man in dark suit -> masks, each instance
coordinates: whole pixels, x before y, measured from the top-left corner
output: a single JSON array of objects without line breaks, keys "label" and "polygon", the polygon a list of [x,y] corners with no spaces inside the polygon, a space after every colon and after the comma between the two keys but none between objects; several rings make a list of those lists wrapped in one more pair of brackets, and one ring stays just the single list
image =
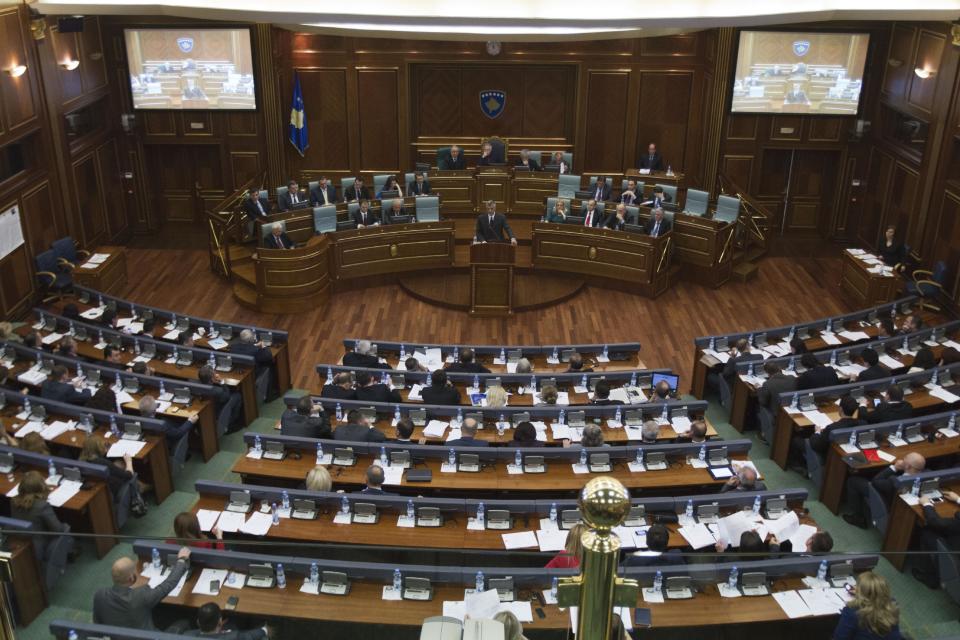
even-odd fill
[{"label": "man in dark suit", "polygon": [[506,242],[508,237],[511,244],[516,245],[517,241],[509,225],[505,216],[496,212],[496,206],[494,200],[489,200],[486,204],[486,213],[479,215],[476,220],[475,233],[473,239],[474,243],[499,242]]},{"label": "man in dark suit", "polygon": [[895,482],[898,477],[917,475],[925,469],[925,458],[918,453],[912,452],[899,459],[869,480],[861,475],[854,475],[849,477],[846,483],[847,497],[847,512],[842,514],[843,519],[849,524],[864,529],[869,528],[868,516],[869,510],[868,503],[869,488],[871,484],[878,492],[888,506],[895,496],[896,492]]},{"label": "man in dark suit", "polygon": [[382,486],[385,481],[385,475],[383,469],[377,464],[373,464],[366,469],[366,487],[359,493],[370,495],[394,495],[383,490]]},{"label": "man in dark suit", "polygon": [[269,347],[264,346],[262,342],[257,341],[255,332],[249,329],[245,329],[240,332],[239,339],[231,345],[231,352],[240,355],[253,356],[257,370],[260,371],[273,364],[273,355]]},{"label": "man in dark suit", "polygon": [[662,158],[658,151],[655,143],[649,143],[646,155],[641,156],[639,164],[639,169],[646,169],[652,171],[659,171],[663,170],[663,163]]},{"label": "man in dark suit", "polygon": [[453,145],[444,157],[442,158],[438,164],[438,168],[441,170],[454,170],[461,171],[466,169],[466,162],[461,149],[458,145]]},{"label": "man in dark suit", "polygon": [[385,365],[380,362],[377,356],[372,353],[373,347],[369,340],[360,340],[357,344],[354,350],[345,354],[342,359],[343,366],[351,367],[370,368],[389,368],[389,365]]},{"label": "man in dark suit", "polygon": [[424,403],[430,405],[459,405],[461,401],[460,393],[458,389],[449,383],[445,369],[437,369],[431,373],[431,385],[423,388],[421,394]]},{"label": "man in dark suit", "polygon": [[70,383],[68,369],[62,365],[55,365],[47,379],[41,385],[41,397],[60,402],[72,404],[85,404],[91,397],[90,389],[83,389],[82,382],[78,382],[76,386]]},{"label": "man in dark suit", "polygon": [[347,372],[340,372],[334,376],[332,383],[324,385],[320,394],[322,398],[328,398],[340,400],[353,400],[357,399],[355,390],[353,388],[353,384],[352,375]]},{"label": "man in dark suit", "polygon": [[368,191],[363,184],[363,180],[361,176],[358,176],[352,185],[345,190],[344,199],[347,202],[360,201],[365,199],[369,200],[370,196]]},{"label": "man in dark suit", "polygon": [[481,156],[478,162],[478,166],[488,166],[500,163],[494,154],[493,145],[489,142],[483,142],[481,149]]},{"label": "man in dark suit", "polygon": [[797,383],[797,391],[833,386],[839,384],[839,379],[836,371],[832,368],[820,362],[813,353],[804,353],[801,357],[800,363],[806,370],[798,376]]},{"label": "man in dark suit", "polygon": [[898,385],[892,384],[887,389],[882,400],[872,412],[866,405],[861,406],[857,416],[871,424],[892,421],[910,419],[913,415],[913,406],[908,402],[904,401],[903,389]]},{"label": "man in dark suit", "polygon": [[[224,383],[220,375],[211,365],[207,364],[198,369],[198,381],[212,387],[212,397],[214,398],[219,422],[222,415],[226,415],[225,423],[228,433],[243,425],[239,421],[242,408],[242,398],[239,391],[234,391]],[[145,371],[146,375],[154,375],[149,371]],[[136,363],[145,367],[145,363]],[[136,366],[133,372],[137,373]]]},{"label": "man in dark suit", "polygon": [[369,372],[361,371],[356,376],[357,384],[357,388],[356,392],[358,400],[370,402],[391,403],[398,403],[402,402],[402,398],[397,390],[390,389],[388,385],[377,381]]},{"label": "man in dark suit", "polygon": [[303,395],[298,401],[295,409],[288,409],[282,414],[280,422],[282,435],[310,438],[331,438],[332,432],[326,414],[314,408],[310,395]]},{"label": "man in dark suit", "polygon": [[347,415],[347,423],[343,424],[335,429],[333,439],[340,441],[365,442],[383,442],[387,440],[382,432],[370,425],[368,419],[356,409],[351,409]]},{"label": "man in dark suit", "polygon": [[[960,549],[960,510],[954,512],[953,517],[943,517],[937,511],[935,506],[929,498],[921,497],[920,501],[924,514],[925,523],[920,533],[920,548],[928,554],[915,558],[917,565],[912,570],[913,576],[931,589],[940,589],[940,576],[935,554],[938,550],[938,542],[943,542],[949,550],[956,552]],[[952,491],[942,491],[945,501],[960,505],[960,495]]]},{"label": "man in dark suit", "polygon": [[840,399],[840,419],[828,425],[818,432],[810,436],[810,442],[811,446],[821,457],[825,457],[829,448],[830,442],[830,433],[837,429],[860,426],[867,423],[863,420],[856,417],[859,406],[855,398],[851,396],[847,395]]},{"label": "man in dark suit", "polygon": [[279,222],[275,222],[272,226],[270,235],[265,238],[264,243],[264,248],[281,249],[292,249],[294,245],[293,241],[288,237],[283,228],[283,224]]},{"label": "man in dark suit", "polygon": [[658,186],[655,186],[651,197],[647,199],[642,199],[641,205],[649,207],[653,209],[662,208],[665,203],[669,203],[672,201],[672,197],[664,191],[662,187]]},{"label": "man in dark suit", "polygon": [[652,237],[660,237],[671,230],[671,224],[669,220],[665,219],[663,209],[658,207],[653,210],[653,214],[646,222],[644,226],[646,233]]},{"label": "man in dark suit", "polygon": [[404,208],[402,199],[398,198],[393,198],[388,207],[385,201],[381,203],[381,221],[383,225],[396,224],[401,222],[400,218],[406,216],[407,214]]},{"label": "man in dark suit", "polygon": [[537,161],[530,158],[528,149],[522,149],[520,152],[520,156],[516,164],[517,167],[524,167],[530,171],[541,171],[541,167]]},{"label": "man in dark suit", "polygon": [[328,180],[326,176],[321,176],[317,186],[310,191],[310,198],[313,206],[322,206],[336,204],[336,197],[335,188]]},{"label": "man in dark suit", "polygon": [[557,166],[559,174],[570,174],[572,170],[572,166],[564,160],[564,152],[560,151],[557,151],[552,154],[551,162],[549,163]]},{"label": "man in dark suit", "polygon": [[627,187],[622,193],[621,191],[619,202],[629,205],[637,204],[642,200],[643,192],[638,190],[637,181],[633,179],[629,179],[627,182]]},{"label": "man in dark suit", "polygon": [[360,201],[359,208],[352,213],[352,220],[358,228],[364,228],[368,226],[380,226],[380,219],[373,214],[369,209],[369,201],[365,199]]},{"label": "man in dark suit", "polygon": [[592,198],[596,201],[601,202],[609,200],[611,190],[609,185],[605,176],[598,176],[595,185],[591,189]]},{"label": "man in dark suit", "polygon": [[459,362],[451,363],[445,370],[449,372],[468,373],[490,373],[490,370],[481,364],[475,361],[475,354],[473,349],[467,348],[461,350]]},{"label": "man in dark suit", "polygon": [[591,367],[585,367],[583,358],[581,354],[577,352],[573,352],[570,356],[566,373],[590,373],[595,370]]},{"label": "man in dark suit", "polygon": [[223,617],[220,606],[213,602],[209,602],[202,605],[197,612],[197,623],[198,629],[185,631],[184,635],[190,637],[213,638],[220,640],[265,640],[269,637],[266,624],[259,628],[244,630],[233,629],[226,626],[228,621]]},{"label": "man in dark suit", "polygon": [[148,394],[141,396],[138,402],[138,410],[143,417],[152,419],[156,418],[164,421],[164,434],[166,438],[169,451],[175,450],[181,439],[187,437],[189,433],[197,423],[199,419],[199,414],[195,413],[191,415],[186,419],[181,422],[176,422],[170,418],[157,416],[157,410],[158,406],[157,401],[153,396]]},{"label": "man in dark suit", "polygon": [[413,196],[422,196],[431,194],[431,190],[430,183],[425,178],[424,174],[420,172],[415,174],[415,180],[408,185],[408,193]]},{"label": "man in dark suit", "polygon": [[597,201],[592,198],[587,201],[585,208],[582,211],[582,215],[584,219],[583,226],[590,227],[600,227],[602,222],[603,214],[597,209]]},{"label": "man in dark suit", "polygon": [[620,231],[624,229],[626,222],[626,207],[623,203],[617,205],[613,213],[610,214],[604,223],[603,226],[610,229]]},{"label": "man in dark suit", "polygon": [[751,491],[761,491],[766,489],[765,484],[758,479],[756,471],[751,466],[742,466],[736,473],[736,474],[726,481],[721,489],[721,493],[732,491],[750,492]]},{"label": "man in dark suit", "polygon": [[591,401],[591,404],[598,405],[616,405],[623,404],[623,402],[619,400],[613,400],[609,398],[610,392],[610,383],[606,380],[602,379],[595,384],[594,393],[594,397]]},{"label": "man in dark suit", "polygon": [[477,421],[473,418],[464,418],[461,428],[461,437],[447,442],[446,445],[452,447],[462,446],[473,447],[488,447],[490,443],[484,440],[480,440],[475,437],[478,429]]},{"label": "man in dark suit", "polygon": [[156,631],[153,621],[153,610],[178,584],[181,578],[187,572],[190,553],[190,547],[181,547],[177,555],[177,560],[170,570],[169,575],[158,585],[151,588],[145,581],[138,585],[140,579],[137,560],[124,556],[114,562],[111,569],[113,585],[96,590],[93,602],[93,623],[98,624],[110,625],[150,631]]},{"label": "man in dark suit", "polygon": [[249,219],[253,220],[266,217],[270,213],[271,206],[268,198],[264,197],[260,197],[260,191],[255,189],[251,189],[243,203],[243,210]]},{"label": "man in dark suit", "polygon": [[757,400],[759,405],[768,409],[773,416],[776,416],[780,406],[778,400],[779,394],[796,390],[797,381],[796,377],[783,374],[780,365],[776,363],[767,361],[763,366],[764,370],[767,375],[767,379],[758,391]]},{"label": "man in dark suit", "polygon": [[750,343],[746,338],[740,338],[729,352],[730,357],[723,367],[722,372],[723,377],[727,380],[728,385],[733,389],[734,384],[737,373],[737,364],[742,362],[757,361],[762,360],[762,355],[756,354],[750,352]]},{"label": "man in dark suit", "polygon": [[679,549],[669,549],[669,531],[665,525],[658,523],[649,528],[646,535],[646,540],[648,551],[639,551],[626,557],[625,566],[658,566],[681,565],[686,564],[685,560]]},{"label": "man in dark suit", "polygon": [[290,180],[287,186],[287,191],[283,192],[278,195],[278,208],[281,212],[286,211],[299,206],[303,206],[308,202],[308,198],[304,194],[300,193],[298,184],[296,180]]},{"label": "man in dark suit", "polygon": [[890,373],[885,367],[879,364],[879,355],[874,349],[867,347],[861,351],[860,356],[867,368],[860,372],[856,381],[869,381],[889,377]]}]

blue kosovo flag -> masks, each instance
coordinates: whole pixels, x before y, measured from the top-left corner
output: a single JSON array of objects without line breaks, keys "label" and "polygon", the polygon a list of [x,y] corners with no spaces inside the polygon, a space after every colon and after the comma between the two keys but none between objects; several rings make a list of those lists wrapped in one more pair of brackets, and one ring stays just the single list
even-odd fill
[{"label": "blue kosovo flag", "polygon": [[302,157],[305,151],[309,146],[307,126],[304,106],[299,76],[294,70],[294,85],[289,127],[289,140],[296,148]]}]

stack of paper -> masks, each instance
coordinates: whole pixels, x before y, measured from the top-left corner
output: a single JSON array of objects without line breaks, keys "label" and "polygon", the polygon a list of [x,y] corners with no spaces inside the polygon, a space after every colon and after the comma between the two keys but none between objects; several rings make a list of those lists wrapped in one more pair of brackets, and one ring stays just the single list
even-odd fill
[{"label": "stack of paper", "polygon": [[32,421],[25,424],[15,432],[14,436],[17,438],[22,438],[31,433],[39,433],[45,428],[45,424],[41,422],[34,422]]},{"label": "stack of paper", "polygon": [[717,541],[705,524],[695,524],[688,526],[680,527],[678,531],[687,542],[693,549],[699,549],[715,545]]},{"label": "stack of paper", "polygon": [[730,354],[726,352],[718,352],[714,350],[706,349],[705,348],[704,353],[716,359],[722,363],[726,363],[730,358]]},{"label": "stack of paper", "polygon": [[411,387],[407,397],[407,401],[422,401],[421,393],[424,385],[418,384],[413,384]]},{"label": "stack of paper", "polygon": [[536,534],[540,550],[544,552],[549,551],[559,551],[565,548],[568,532],[567,530],[557,529],[553,530],[538,530]]},{"label": "stack of paper", "polygon": [[843,330],[838,333],[839,336],[845,338],[846,340],[854,342],[863,340],[867,340],[871,337],[867,333],[860,331],[855,331]]},{"label": "stack of paper", "polygon": [[107,453],[107,458],[122,458],[124,455],[137,456],[147,443],[142,441],[120,440],[111,445]]},{"label": "stack of paper", "polygon": [[47,501],[53,506],[58,507],[64,504],[80,492],[82,486],[82,482],[78,482],[63,480],[57,488],[48,495]]},{"label": "stack of paper", "polygon": [[538,547],[539,545],[536,532],[531,531],[502,534],[502,539],[506,549],[516,549]]},{"label": "stack of paper", "polygon": [[841,341],[834,333],[830,332],[823,332],[819,335],[824,341],[828,345],[840,345]]},{"label": "stack of paper", "polygon": [[239,528],[240,532],[257,536],[263,536],[268,532],[272,524],[272,515],[267,513],[258,512],[253,513],[247,521]]},{"label": "stack of paper", "polygon": [[213,529],[218,519],[221,515],[221,511],[203,509],[199,509],[196,515],[200,525],[201,531],[208,532]]},{"label": "stack of paper", "polygon": [[813,614],[808,606],[801,597],[797,591],[786,591],[771,594],[787,616],[791,619],[812,616]]},{"label": "stack of paper", "polygon": [[239,531],[241,526],[245,525],[246,516],[242,513],[227,511],[223,511],[218,518],[216,526],[224,533],[235,533]]},{"label": "stack of paper", "polygon": [[428,424],[424,427],[423,436],[425,437],[442,438],[449,425],[449,423],[437,420],[430,420]]}]

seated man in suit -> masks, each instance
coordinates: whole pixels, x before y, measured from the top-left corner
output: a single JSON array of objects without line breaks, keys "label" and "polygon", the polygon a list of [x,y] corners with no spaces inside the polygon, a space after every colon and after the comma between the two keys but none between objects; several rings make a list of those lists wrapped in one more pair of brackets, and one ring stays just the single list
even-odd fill
[{"label": "seated man in suit", "polygon": [[364,199],[359,202],[359,208],[352,213],[352,221],[356,224],[357,228],[364,228],[368,226],[380,226],[380,219],[375,216],[369,209],[369,200]]},{"label": "seated man in suit", "polygon": [[281,192],[278,197],[278,207],[279,211],[283,212],[299,206],[303,206],[309,201],[299,190],[299,186],[296,180],[289,180],[286,192]]},{"label": "seated man in suit", "polygon": [[[917,565],[912,570],[913,576],[932,590],[940,588],[940,580],[939,569],[935,554],[938,550],[938,542],[943,542],[949,550],[955,552],[960,550],[960,510],[955,511],[952,517],[944,517],[939,514],[933,502],[928,497],[921,497],[920,502],[924,515],[924,525],[920,532],[920,547],[927,554],[916,557]],[[944,501],[960,505],[960,495],[952,491],[942,491]]]},{"label": "seated man in suit", "polygon": [[648,444],[655,444],[658,442],[660,433],[660,427],[655,420],[649,419],[644,421],[641,427],[641,442]]},{"label": "seated man in suit", "polygon": [[594,396],[590,404],[599,405],[617,405],[624,403],[620,400],[613,400],[609,398],[610,392],[610,384],[607,380],[601,379],[596,383],[594,390]]},{"label": "seated man in suit", "polygon": [[184,635],[191,637],[216,638],[220,640],[265,640],[270,637],[266,623],[261,628],[240,631],[227,626],[227,619],[223,616],[219,605],[213,602],[209,602],[202,605],[198,610],[196,617],[198,629],[185,631]]},{"label": "seated man in suit", "polygon": [[[213,366],[208,364],[198,368],[198,378],[199,382],[213,387],[213,392],[218,418],[224,410],[228,416],[226,420],[228,433],[236,429],[242,408],[242,398],[239,391],[234,391],[225,383]],[[149,371],[145,371],[145,375],[154,375]],[[147,366],[142,362],[136,364]]]},{"label": "seated man in suit", "polygon": [[891,384],[886,390],[882,399],[873,411],[868,410],[868,399],[864,399],[857,416],[871,424],[899,420],[905,420],[913,417],[913,406],[908,402],[904,401],[904,391],[899,385]]},{"label": "seated man in suit", "polygon": [[354,350],[347,353],[343,356],[342,361],[343,366],[352,367],[389,369],[389,365],[381,363],[378,358],[373,352],[373,344],[368,340],[360,340],[357,344]]},{"label": "seated man in suit", "polygon": [[[187,437],[190,431],[199,419],[199,414],[195,413],[179,424],[165,417],[161,418],[164,423],[164,434],[166,437],[168,450],[172,452],[181,438]],[[138,402],[139,413],[146,418],[156,418],[157,404],[156,399],[150,395],[143,395]]]},{"label": "seated man in suit", "polygon": [[590,227],[600,227],[602,222],[602,215],[597,208],[597,201],[592,198],[587,201],[585,209],[581,212],[584,218],[583,226]]},{"label": "seated man in suit", "polygon": [[925,459],[920,453],[912,452],[905,455],[902,459],[897,459],[892,465],[887,466],[870,480],[858,474],[848,477],[846,484],[847,495],[846,500],[847,511],[841,515],[847,523],[865,530],[869,525],[868,516],[869,512],[868,499],[870,484],[879,493],[885,503],[889,506],[896,494],[895,481],[898,477],[915,475],[921,473],[925,468]]},{"label": "seated man in suit", "polygon": [[595,370],[591,367],[584,367],[584,361],[582,355],[577,352],[573,352],[570,356],[566,373],[582,372],[583,373],[590,373]]},{"label": "seated man in suit", "polygon": [[626,557],[625,566],[631,567],[638,566],[658,566],[680,565],[687,564],[679,549],[669,549],[669,531],[665,525],[658,523],[649,528],[646,535],[647,549],[638,551]]},{"label": "seated man in suit", "polygon": [[613,230],[622,231],[626,223],[626,206],[621,203],[616,206],[615,211],[609,215],[603,225],[605,227]]},{"label": "seated man in suit", "polygon": [[41,386],[41,397],[60,402],[83,405],[91,398],[91,390],[83,388],[83,381],[79,380],[71,385],[68,368],[58,364],[53,367],[51,372]]},{"label": "seated man in suit", "polygon": [[385,435],[368,421],[367,417],[363,415],[358,409],[351,409],[347,415],[347,423],[341,425],[336,428],[333,436],[334,440],[342,441],[365,442],[373,442],[377,443],[386,441]]},{"label": "seated man in suit", "polygon": [[810,444],[814,451],[818,453],[821,458],[825,458],[830,445],[830,441],[829,437],[831,432],[837,429],[860,426],[866,424],[864,420],[856,417],[859,407],[856,399],[849,395],[846,395],[841,398],[839,406],[840,410],[840,419],[828,425],[810,436]]},{"label": "seated man in suit", "polygon": [[631,205],[637,204],[642,200],[643,194],[638,188],[636,179],[629,179],[627,182],[627,187],[620,195],[619,202],[624,204]]},{"label": "seated man in suit", "polygon": [[569,174],[572,170],[572,166],[564,160],[564,152],[560,151],[553,152],[551,163],[557,166],[559,174]]},{"label": "seated man in suit", "polygon": [[260,197],[260,191],[256,189],[252,189],[248,191],[247,196],[243,203],[243,211],[251,221],[252,220],[265,217],[269,214],[271,207],[269,199]]},{"label": "seated man in suit", "polygon": [[785,94],[784,100],[784,104],[800,104],[809,105],[810,102],[806,94],[799,83],[793,83],[791,91]]},{"label": "seated man in suit", "polygon": [[267,236],[264,241],[264,248],[281,249],[291,249],[295,246],[293,242],[284,231],[283,224],[279,222],[274,222],[271,227],[271,235]]},{"label": "seated man in suit", "polygon": [[860,356],[867,368],[860,372],[856,381],[869,381],[889,377],[890,373],[885,367],[879,364],[879,355],[874,349],[867,347],[861,351]]},{"label": "seated man in suit", "polygon": [[452,171],[454,170],[461,171],[466,169],[466,162],[460,147],[456,145],[453,145],[444,157],[439,161],[438,168],[441,170],[447,170]]},{"label": "seated man in suit", "polygon": [[647,154],[640,157],[639,168],[651,171],[663,171],[663,161],[661,156],[657,150],[656,144],[651,142],[648,146]]},{"label": "seated man in suit", "polygon": [[92,362],[102,364],[108,367],[115,368],[122,368],[123,364],[123,360],[122,349],[108,344],[103,351],[103,356],[104,358],[102,362],[94,358],[89,358]]},{"label": "seated man in suit", "polygon": [[358,400],[373,402],[380,402],[401,403],[402,399],[399,391],[392,389],[386,384],[380,382],[367,371],[362,371],[356,374],[357,387],[356,392]]},{"label": "seated man in suit", "polygon": [[669,220],[665,219],[663,209],[658,207],[653,210],[653,215],[645,222],[644,229],[647,234],[654,238],[662,236],[671,230],[671,224]]},{"label": "seated man in suit", "polygon": [[449,447],[465,446],[474,447],[487,447],[491,444],[485,440],[476,439],[476,435],[478,428],[478,422],[473,418],[464,418],[461,428],[461,437],[457,439],[447,441],[446,444]]},{"label": "seated man in suit", "polygon": [[763,368],[767,375],[767,379],[758,391],[757,397],[758,405],[767,409],[772,416],[776,416],[780,407],[778,400],[779,394],[794,391],[797,384],[797,378],[782,373],[782,367],[777,363],[768,361],[764,363]]},{"label": "seated man in suit", "polygon": [[408,185],[408,193],[413,196],[423,196],[431,194],[431,190],[430,183],[425,179],[425,175],[421,172],[417,172],[415,175],[415,180]]},{"label": "seated man in suit", "polygon": [[370,495],[382,495],[380,496],[394,495],[383,490],[382,486],[385,481],[385,474],[382,468],[377,464],[373,464],[366,469],[366,486],[362,489],[360,493]]},{"label": "seated man in suit", "polygon": [[298,400],[295,409],[286,409],[280,419],[281,434],[285,436],[293,436],[309,438],[321,438],[326,439],[331,437],[332,433],[327,415],[314,406],[310,395],[305,395]]},{"label": "seated man in suit", "polygon": [[799,391],[824,387],[833,386],[839,384],[839,378],[835,369],[820,362],[813,353],[808,352],[801,355],[800,363],[806,370],[798,376],[796,389]]},{"label": "seated man in suit", "polygon": [[[404,416],[400,418],[396,425],[396,434],[395,443],[412,443],[412,436],[415,430],[415,426],[409,417]],[[421,439],[420,444],[425,444],[425,439]]]},{"label": "seated man in suit", "polygon": [[400,223],[399,217],[407,215],[404,208],[402,199],[398,198],[394,198],[390,202],[389,208],[382,203],[381,208],[381,222],[386,225]]},{"label": "seated man in suit", "polygon": [[473,241],[475,243],[498,242],[506,242],[508,237],[511,244],[516,245],[517,243],[515,236],[504,215],[496,212],[496,204],[492,199],[486,202],[486,213],[480,214],[476,220],[475,231]]},{"label": "seated man in suit", "polygon": [[721,489],[721,493],[732,491],[740,491],[744,492],[757,491],[761,491],[766,489],[764,483],[758,479],[756,470],[749,466],[742,466],[736,473],[736,474],[726,481]]},{"label": "seated man in suit", "polygon": [[466,348],[461,351],[459,361],[449,365],[445,370],[449,372],[479,373],[490,373],[490,370],[478,362],[477,363],[473,349]]},{"label": "seated man in suit", "polygon": [[478,166],[487,166],[497,164],[493,154],[493,145],[489,142],[484,142],[481,148],[481,156],[478,162]]},{"label": "seated man in suit", "polygon": [[742,338],[737,341],[732,349],[728,352],[730,357],[721,370],[721,375],[725,378],[730,389],[733,389],[737,373],[736,368],[737,363],[762,360],[762,355],[750,353],[749,340]]},{"label": "seated man in suit", "polygon": [[520,156],[516,164],[517,167],[524,167],[530,171],[541,171],[541,167],[537,161],[530,158],[528,149],[522,149],[520,152]]},{"label": "seated man in suit", "polygon": [[649,402],[658,402],[660,403],[669,401],[671,394],[671,389],[669,383],[664,380],[660,380],[655,386]]},{"label": "seated man in suit", "polygon": [[321,391],[321,397],[342,400],[353,400],[357,399],[356,392],[353,387],[353,378],[351,373],[347,372],[340,372],[335,375],[331,383],[324,385]]},{"label": "seated man in suit", "polygon": [[424,387],[421,391],[421,396],[424,403],[431,405],[459,405],[461,401],[460,391],[449,382],[445,369],[437,369],[431,373],[431,385]]},{"label": "seated man in suit", "polygon": [[321,176],[316,187],[310,191],[310,198],[312,206],[322,206],[331,205],[336,203],[335,188],[328,180],[327,176]]},{"label": "seated man in suit", "polygon": [[690,430],[688,434],[689,440],[693,444],[704,443],[707,441],[707,425],[703,419],[697,419],[692,421]]},{"label": "seated man in suit", "polygon": [[670,203],[672,200],[671,196],[664,191],[662,187],[656,185],[653,190],[651,198],[642,199],[643,201],[639,203],[643,206],[647,206],[653,209],[662,208],[665,203]]},{"label": "seated man in suit", "polygon": [[898,332],[899,335],[908,334],[921,330],[923,327],[922,319],[916,314],[909,314],[904,320]]},{"label": "seated man in suit", "polygon": [[344,194],[344,198],[345,202],[349,202],[360,201],[365,199],[369,200],[370,196],[368,190],[364,185],[362,176],[357,176],[354,182],[354,184],[347,188]]},{"label": "seated man in suit", "polygon": [[596,201],[601,202],[609,200],[610,196],[610,187],[605,176],[598,176],[595,185],[591,188],[592,198]]},{"label": "seated man in suit", "polygon": [[273,355],[271,349],[258,340],[254,331],[249,329],[245,329],[240,332],[238,340],[230,345],[231,352],[240,355],[252,356],[255,361],[256,368],[258,372],[273,364]]}]

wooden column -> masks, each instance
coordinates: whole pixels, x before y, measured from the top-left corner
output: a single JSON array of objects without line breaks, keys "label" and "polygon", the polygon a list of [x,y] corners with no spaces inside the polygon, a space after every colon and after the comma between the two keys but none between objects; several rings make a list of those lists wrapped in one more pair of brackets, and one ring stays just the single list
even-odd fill
[{"label": "wooden column", "polygon": [[726,112],[729,90],[729,69],[733,53],[734,28],[719,28],[717,32],[717,49],[715,53],[715,65],[707,110],[708,118],[705,134],[703,175],[704,179],[704,189],[709,191],[711,200],[717,197],[717,175],[726,116]]},{"label": "wooden column", "polygon": [[257,77],[259,81],[259,105],[263,115],[266,146],[266,168],[268,172],[268,185],[277,185],[286,183],[285,155],[283,146],[286,142],[286,134],[289,117],[284,115],[286,106],[281,103],[281,94],[278,84],[280,75],[276,73],[275,57],[273,48],[272,25],[268,23],[257,23],[255,37]]}]

